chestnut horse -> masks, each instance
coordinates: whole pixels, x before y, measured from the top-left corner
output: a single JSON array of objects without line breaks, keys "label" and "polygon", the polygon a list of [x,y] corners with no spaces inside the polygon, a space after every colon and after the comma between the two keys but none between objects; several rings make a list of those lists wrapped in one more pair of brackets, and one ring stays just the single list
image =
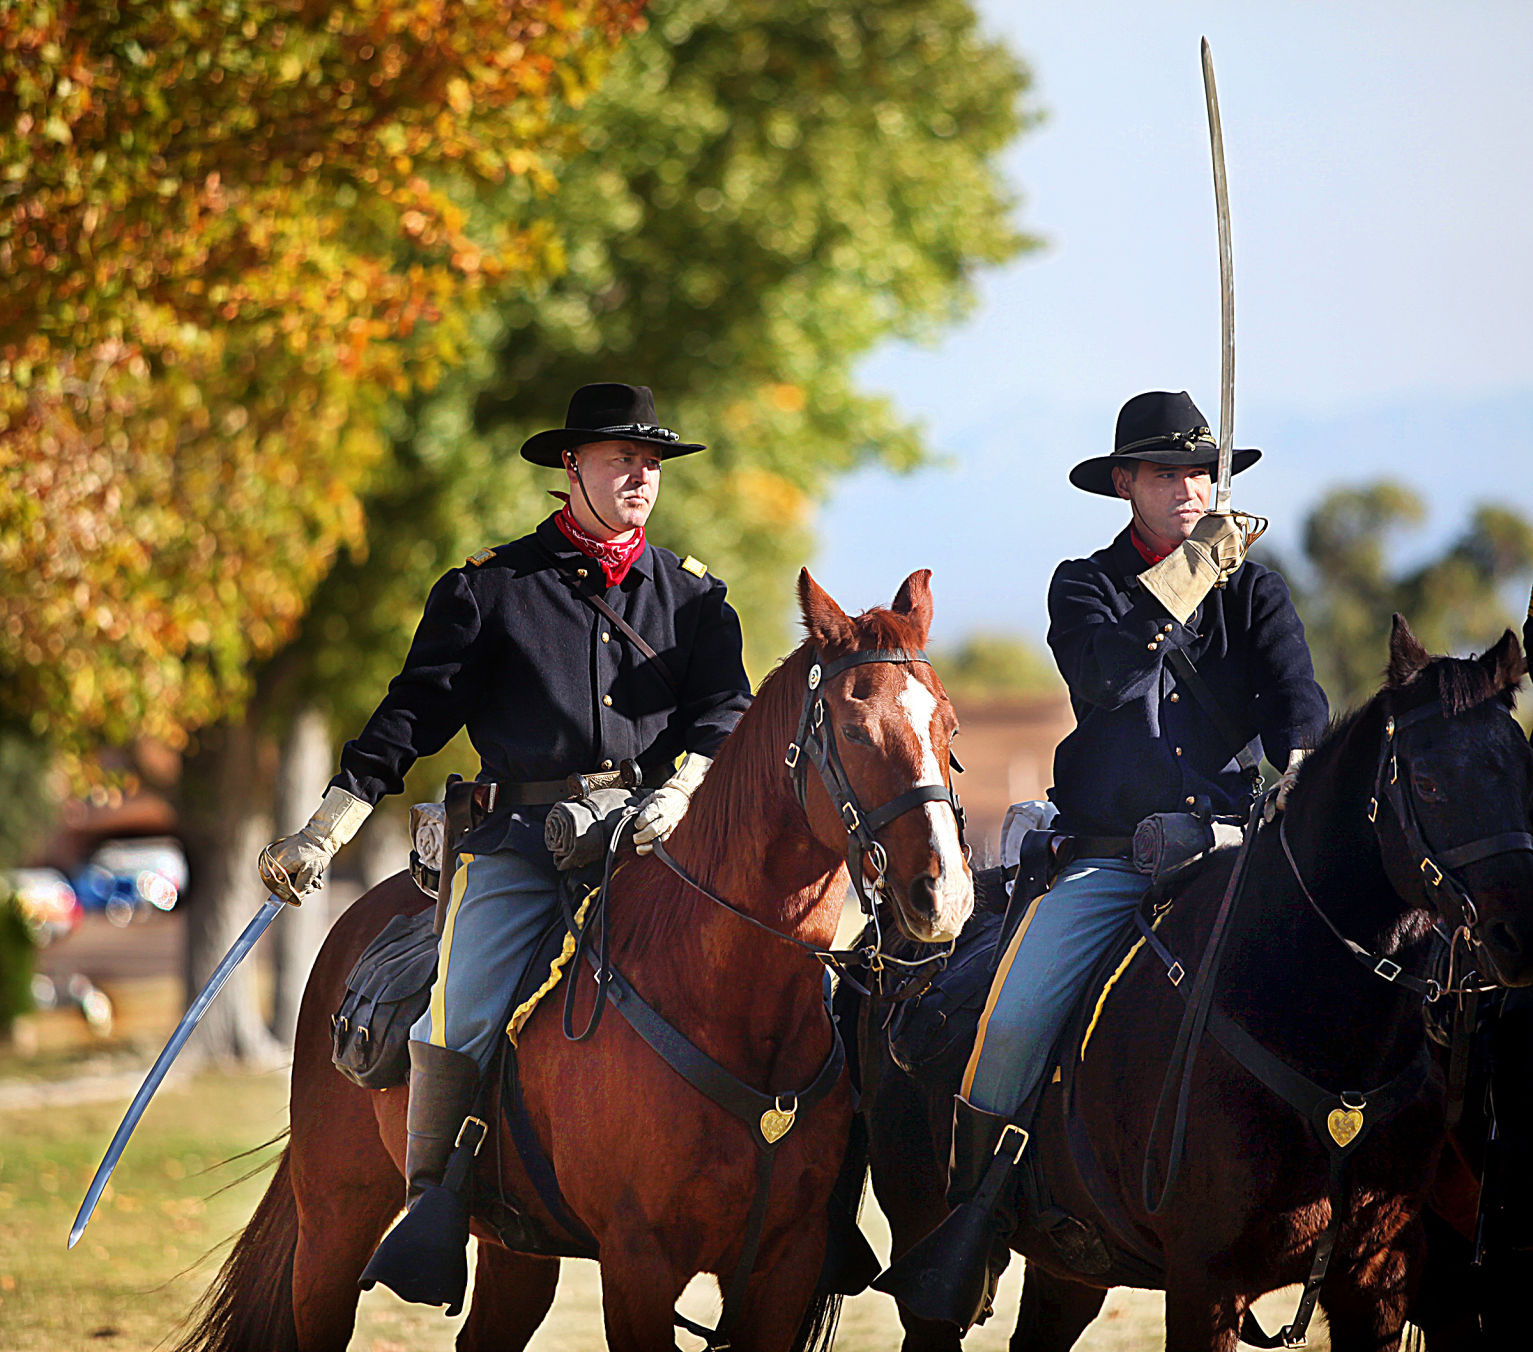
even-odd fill
[{"label": "chestnut horse", "polygon": [[[829,1060],[836,1035],[824,1001],[824,967],[801,946],[830,947],[847,893],[848,829],[815,774],[802,781],[802,805],[784,757],[806,709],[821,708],[855,799],[871,808],[905,796],[924,799],[880,828],[882,888],[907,939],[930,943],[955,936],[972,907],[972,882],[949,797],[948,744],[957,724],[943,688],[921,654],[933,612],[926,570],[910,575],[889,607],[849,618],[804,570],[798,584],[807,641],[769,674],[667,843],[671,857],[699,886],[686,883],[659,858],[625,852],[611,883],[606,912],[612,964],[671,1025],[748,1086],[770,1095],[803,1089]],[[545,1000],[519,1037],[519,1071],[527,1108],[570,1210],[598,1241],[606,1337],[613,1349],[673,1347],[673,1304],[694,1274],[734,1274],[756,1191],[758,1150],[749,1127],[694,1090],[611,1010],[585,1043],[562,1037],[557,1000]],[[268,1190],[208,1294],[182,1352],[342,1352],[353,1331],[361,1269],[402,1206],[407,1089],[366,1092],[333,1069],[329,1023],[357,957],[390,917],[423,904],[406,875],[371,890],[337,921],[313,969],[302,1004],[292,1071],[289,1142]],[[825,1320],[807,1320],[826,1247],[826,1204],[846,1149],[853,1101],[844,1073],[829,1096],[798,1116],[778,1145],[754,1264],[729,1332],[732,1347],[773,1352],[827,1336]],[[552,1304],[560,1260],[508,1251],[477,1215],[478,1258],[471,1307],[456,1344],[464,1350],[524,1348]],[[564,1233],[542,1204],[503,1125],[498,1152],[509,1190],[550,1233]],[[590,1017],[595,983],[589,971],[575,972],[580,1020]],[[481,1154],[481,1172],[498,1156],[492,1140]],[[703,888],[758,923],[716,905]]]},{"label": "chestnut horse", "polygon": [[[1396,616],[1387,685],[1360,710],[1334,725],[1306,762],[1284,813],[1250,840],[1243,890],[1227,889],[1235,861],[1215,863],[1190,883],[1094,993],[1095,1022],[1060,1049],[1063,1077],[1044,1096],[1030,1144],[1056,1206],[1094,1228],[1108,1252],[1059,1248],[1024,1221],[1010,1243],[1028,1259],[1013,1352],[1070,1349],[1115,1284],[1165,1289],[1169,1352],[1234,1352],[1250,1302],[1267,1291],[1312,1280],[1337,1352],[1394,1352],[1425,1248],[1420,1212],[1445,1138],[1442,1077],[1431,1070],[1422,1011],[1436,925],[1473,951],[1481,974],[1509,987],[1533,984],[1533,750],[1508,712],[1526,665],[1512,633],[1481,659],[1431,658]],[[891,1062],[877,1009],[864,1009],[862,1059],[875,1194],[891,1222],[896,1256],[941,1222],[953,1085],[918,1084]],[[957,1349],[958,1329],[903,1313],[906,1349]],[[1179,1031],[1202,991],[1212,995],[1206,1036],[1173,1057]],[[1228,921],[1216,963],[1204,964],[1221,911]],[[1314,1263],[1321,1240],[1334,1241],[1328,1270]],[[1308,1096],[1309,1120],[1292,1106]]]}]

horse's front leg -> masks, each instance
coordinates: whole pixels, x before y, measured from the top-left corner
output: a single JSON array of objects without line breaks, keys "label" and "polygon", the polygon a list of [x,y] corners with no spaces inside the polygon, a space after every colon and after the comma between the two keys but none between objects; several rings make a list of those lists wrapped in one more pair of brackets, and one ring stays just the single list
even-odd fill
[{"label": "horse's front leg", "polygon": [[1235,1352],[1241,1323],[1248,1301],[1210,1279],[1208,1263],[1202,1254],[1187,1256],[1175,1255],[1168,1264],[1166,1294],[1166,1352]]},{"label": "horse's front leg", "polygon": [[692,1273],[683,1271],[641,1219],[628,1225],[619,1217],[600,1233],[602,1297],[607,1343],[612,1352],[651,1352],[655,1349],[675,1347],[673,1310]]},{"label": "horse's front leg", "polygon": [[499,1244],[481,1240],[478,1244],[472,1297],[469,1313],[454,1344],[458,1352],[522,1352],[546,1316],[554,1300],[560,1268],[560,1259],[511,1253]]},{"label": "horse's front leg", "polygon": [[1339,1271],[1333,1270],[1322,1289],[1320,1303],[1327,1316],[1332,1348],[1337,1352],[1395,1352],[1399,1345],[1414,1283],[1410,1275],[1420,1267],[1426,1249],[1420,1224],[1413,1224],[1401,1231],[1394,1241]]},{"label": "horse's front leg", "polygon": [[[795,1217],[773,1246],[762,1246],[740,1308],[729,1331],[730,1347],[747,1352],[785,1352],[800,1344],[800,1332],[811,1320],[827,1311],[828,1301],[814,1295],[825,1255],[826,1225],[812,1226],[805,1216]],[[727,1289],[732,1273],[721,1276],[720,1286]]]},{"label": "horse's front leg", "polygon": [[1033,1264],[1025,1267],[1018,1323],[1010,1343],[1010,1352],[1069,1352],[1100,1311],[1107,1295],[1106,1290],[1056,1277]]}]

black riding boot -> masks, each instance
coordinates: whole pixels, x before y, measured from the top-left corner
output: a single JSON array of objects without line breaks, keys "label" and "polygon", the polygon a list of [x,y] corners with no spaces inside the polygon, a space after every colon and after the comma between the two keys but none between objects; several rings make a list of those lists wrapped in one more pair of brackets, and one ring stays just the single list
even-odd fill
[{"label": "black riding boot", "polygon": [[[953,1141],[948,1194],[951,1212],[947,1219],[894,1263],[872,1283],[873,1288],[895,1296],[910,1312],[921,1318],[951,1322],[967,1332],[989,1309],[995,1279],[1005,1264],[1005,1241],[1016,1226],[1016,1215],[1009,1202],[1009,1181],[1028,1141],[1028,1133],[1003,1116],[984,1112],[959,1096],[955,1098]],[[999,1247],[1002,1259],[992,1272],[992,1253]]]},{"label": "black riding boot", "polygon": [[463,1125],[474,1109],[482,1074],[476,1062],[466,1054],[418,1041],[409,1042],[411,1066],[407,1122],[407,1213],[383,1239],[358,1281],[363,1291],[382,1283],[408,1302],[447,1306],[448,1317],[460,1312],[466,1289],[470,1201],[469,1196],[473,1157],[483,1133],[482,1126],[459,1145]]}]

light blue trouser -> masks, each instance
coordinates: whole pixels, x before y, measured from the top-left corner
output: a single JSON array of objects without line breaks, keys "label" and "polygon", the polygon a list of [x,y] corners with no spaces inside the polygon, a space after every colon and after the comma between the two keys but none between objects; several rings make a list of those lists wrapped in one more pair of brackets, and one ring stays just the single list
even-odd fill
[{"label": "light blue trouser", "polygon": [[454,875],[439,948],[438,968],[427,1010],[410,1029],[412,1040],[434,1043],[471,1056],[485,1068],[504,1034],[511,994],[547,925],[559,909],[557,886],[546,873],[515,852],[484,855],[461,854]]},{"label": "light blue trouser", "polygon": [[974,1107],[1012,1119],[1051,1067],[1050,1054],[1081,995],[1086,979],[1142,898],[1149,880],[1125,859],[1086,859],[1074,862],[1029,909],[1002,958],[986,1004],[964,1080],[963,1094]]}]

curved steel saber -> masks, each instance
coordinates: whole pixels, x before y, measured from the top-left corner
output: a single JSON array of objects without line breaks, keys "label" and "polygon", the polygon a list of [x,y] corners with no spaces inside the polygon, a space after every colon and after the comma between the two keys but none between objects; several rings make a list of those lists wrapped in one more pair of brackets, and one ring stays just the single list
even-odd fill
[{"label": "curved steel saber", "polygon": [[1233,265],[1229,207],[1221,124],[1210,45],[1205,36],[1201,42],[1201,61],[1210,134],[1219,249],[1221,308],[1221,391],[1218,464],[1214,512],[1229,512],[1234,430],[1234,316]]},{"label": "curved steel saber", "polygon": [[182,1018],[133,1099],[100,1164],[82,1202],[69,1234],[68,1248],[72,1249],[81,1237],[131,1135],[153,1095],[175,1059],[235,968],[275,918],[288,905],[273,893],[248,924],[209,978]]}]

